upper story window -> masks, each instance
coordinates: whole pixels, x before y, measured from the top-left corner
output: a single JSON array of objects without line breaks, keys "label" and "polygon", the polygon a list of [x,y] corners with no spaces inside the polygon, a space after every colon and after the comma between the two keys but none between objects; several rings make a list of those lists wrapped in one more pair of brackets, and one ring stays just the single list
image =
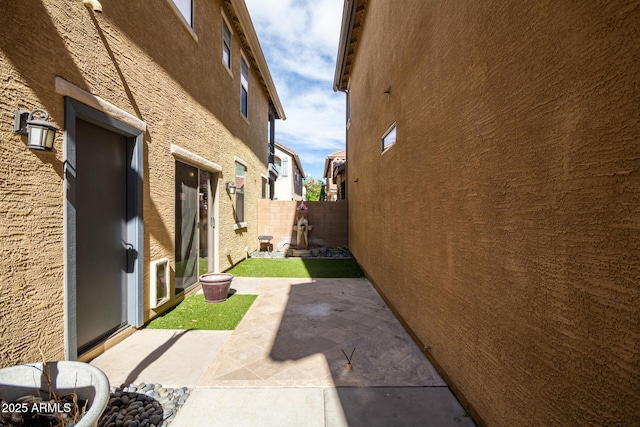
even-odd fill
[{"label": "upper story window", "polygon": [[281,174],[282,166],[282,161],[279,157],[275,157],[274,163],[275,161],[275,167],[279,175]]},{"label": "upper story window", "polygon": [[241,59],[241,102],[240,106],[241,112],[244,117],[248,118],[248,66],[243,56]]},{"label": "upper story window", "polygon": [[222,56],[222,60],[229,70],[231,70],[231,32],[227,24],[225,19],[223,17],[223,37]]},{"label": "upper story window", "polygon": [[288,175],[288,160],[287,158],[283,158],[282,161],[282,165],[281,174],[283,177],[287,177]]},{"label": "upper story window", "polygon": [[189,27],[193,28],[193,12],[194,0],[172,0],[178,10],[182,15],[185,20],[189,26]]},{"label": "upper story window", "polygon": [[381,142],[382,142],[381,147],[381,151],[383,152],[385,151],[396,143],[396,123],[394,123],[387,131],[383,136]]}]

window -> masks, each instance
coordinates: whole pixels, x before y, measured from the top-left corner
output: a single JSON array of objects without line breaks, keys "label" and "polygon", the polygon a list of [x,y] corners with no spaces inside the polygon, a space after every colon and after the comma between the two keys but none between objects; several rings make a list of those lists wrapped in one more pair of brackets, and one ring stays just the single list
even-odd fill
[{"label": "window", "polygon": [[279,157],[275,157],[275,166],[276,170],[278,173],[278,175],[280,175],[282,170],[282,161]]},{"label": "window", "polygon": [[242,223],[245,221],[244,210],[245,177],[246,171],[246,166],[240,162],[236,162],[236,174],[235,179],[236,191],[235,195],[236,201],[235,214],[236,212],[236,223]]},{"label": "window", "polygon": [[178,10],[182,15],[185,20],[189,26],[189,27],[193,28],[193,4],[194,0],[172,0]]},{"label": "window", "polygon": [[244,56],[241,60],[241,112],[244,117],[248,118],[248,66],[245,61]]},{"label": "window", "polygon": [[382,148],[381,146],[382,152],[383,152],[395,144],[396,140],[396,123],[394,123],[387,131],[383,136],[382,139]]},{"label": "window", "polygon": [[288,176],[288,160],[289,159],[285,158],[283,159],[282,160],[281,176],[286,177]]},{"label": "window", "polygon": [[223,37],[222,56],[222,60],[229,70],[231,70],[231,33],[228,26],[226,22],[223,17]]},{"label": "window", "polygon": [[269,190],[268,179],[265,175],[261,175],[261,187],[262,191],[261,198],[266,200],[269,196]]}]

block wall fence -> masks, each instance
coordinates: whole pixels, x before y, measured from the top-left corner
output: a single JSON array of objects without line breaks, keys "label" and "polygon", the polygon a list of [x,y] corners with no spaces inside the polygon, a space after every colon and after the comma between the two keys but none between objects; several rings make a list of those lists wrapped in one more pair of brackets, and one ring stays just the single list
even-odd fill
[{"label": "block wall fence", "polygon": [[[334,202],[318,202],[304,201],[309,211],[308,218],[309,224],[314,227],[309,233],[310,246],[326,246],[331,248],[348,245],[348,202],[343,200]],[[275,201],[265,200],[258,200],[258,235],[270,235],[274,237],[272,243],[275,249],[281,248],[290,243],[296,243],[296,232],[292,229],[296,219],[296,209],[299,203],[295,201]]]}]

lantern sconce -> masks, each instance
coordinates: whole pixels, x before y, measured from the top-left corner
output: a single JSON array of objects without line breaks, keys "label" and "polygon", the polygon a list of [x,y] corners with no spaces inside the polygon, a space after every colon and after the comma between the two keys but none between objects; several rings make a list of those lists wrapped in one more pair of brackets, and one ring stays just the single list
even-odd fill
[{"label": "lantern sconce", "polygon": [[229,194],[232,195],[236,193],[236,187],[234,183],[230,181],[226,183],[226,189]]},{"label": "lantern sconce", "polygon": [[92,10],[97,13],[101,13],[102,11],[102,6],[99,0],[83,0],[83,4],[88,8]]},{"label": "lantern sconce", "polygon": [[[32,149],[52,151],[56,133],[59,129],[54,125],[48,121],[49,115],[47,111],[42,109],[36,109],[30,112],[21,110],[15,111],[14,120],[14,132],[23,135],[28,135],[28,142],[27,147]],[[37,116],[42,118],[34,118]]]}]

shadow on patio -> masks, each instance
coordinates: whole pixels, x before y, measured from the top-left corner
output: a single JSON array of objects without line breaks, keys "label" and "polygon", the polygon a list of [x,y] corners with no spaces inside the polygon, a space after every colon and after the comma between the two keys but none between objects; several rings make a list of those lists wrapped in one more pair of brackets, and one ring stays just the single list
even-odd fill
[{"label": "shadow on patio", "polygon": [[[363,278],[261,278],[235,277],[232,287],[240,293],[259,294],[258,298],[234,331],[200,331],[140,330],[93,362],[108,371],[110,380],[156,382],[163,385],[196,387],[172,424],[176,427],[265,425],[343,426],[408,425],[473,426],[471,419],[463,417],[463,409],[435,370],[418,348],[369,282]],[[347,370],[344,352],[350,355],[355,347],[352,370]]]},{"label": "shadow on patio", "polygon": [[[319,370],[318,375],[329,374],[335,386],[420,386],[444,384],[407,335],[403,328],[366,280],[343,280],[317,279],[311,282],[291,284],[286,306],[270,352],[271,359],[278,362],[299,361],[318,354],[324,355],[327,370]],[[343,351],[349,356],[354,348],[353,370],[346,370],[347,361]]]},{"label": "shadow on patio", "polygon": [[[246,317],[225,344],[211,366],[198,383],[199,387],[234,387],[324,388],[325,416],[331,425],[376,425],[383,411],[386,424],[392,419],[400,425],[409,425],[413,422],[445,416],[440,425],[453,425],[462,421],[463,411],[442,380],[368,281],[362,278],[346,279],[292,279],[275,278],[261,280],[256,290],[260,295]],[[343,353],[351,354],[354,348],[352,371],[346,369],[347,361]],[[443,412],[443,404],[454,403]]]}]

